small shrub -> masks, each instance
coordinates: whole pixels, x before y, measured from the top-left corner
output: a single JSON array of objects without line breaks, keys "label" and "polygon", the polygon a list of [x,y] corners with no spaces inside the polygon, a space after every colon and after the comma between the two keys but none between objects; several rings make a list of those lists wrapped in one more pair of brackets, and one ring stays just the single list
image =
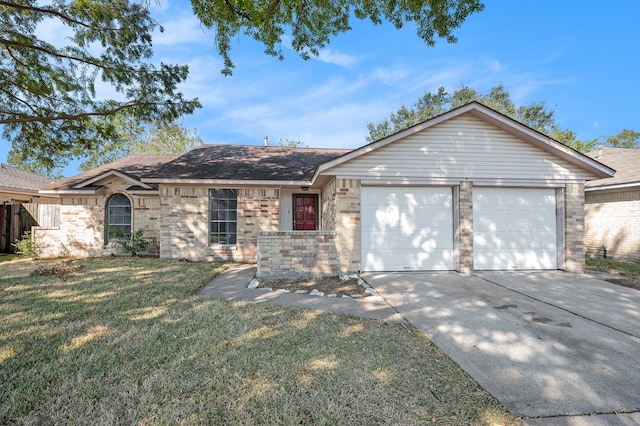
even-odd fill
[{"label": "small shrub", "polygon": [[146,233],[147,227],[141,228],[132,233],[128,239],[118,230],[114,230],[109,233],[111,237],[116,238],[113,242],[115,244],[125,253],[129,253],[133,256],[137,256],[139,253],[144,252],[149,245],[157,243],[157,239],[147,239],[143,238],[145,231]]},{"label": "small shrub", "polygon": [[35,258],[39,257],[41,252],[41,248],[40,244],[33,239],[30,231],[25,231],[22,236],[22,238],[12,245],[16,248],[16,253],[22,256]]}]

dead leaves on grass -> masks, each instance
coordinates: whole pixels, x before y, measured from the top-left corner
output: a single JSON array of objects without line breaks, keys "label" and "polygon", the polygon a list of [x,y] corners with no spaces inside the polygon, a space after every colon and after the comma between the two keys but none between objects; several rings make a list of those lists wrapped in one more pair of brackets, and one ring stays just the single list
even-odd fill
[{"label": "dead leaves on grass", "polygon": [[73,260],[69,259],[64,260],[59,264],[49,266],[41,265],[36,268],[31,275],[51,276],[55,276],[62,281],[66,281],[73,273],[81,271],[85,269],[85,265],[72,265]]}]

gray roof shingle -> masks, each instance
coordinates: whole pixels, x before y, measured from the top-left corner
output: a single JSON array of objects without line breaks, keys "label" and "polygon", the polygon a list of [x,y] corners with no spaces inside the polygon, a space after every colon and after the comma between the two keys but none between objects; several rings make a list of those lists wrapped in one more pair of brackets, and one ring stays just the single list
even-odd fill
[{"label": "gray roof shingle", "polygon": [[352,150],[277,147],[230,145],[202,145],[168,163],[161,167],[154,173],[146,176],[161,179],[188,179],[245,180],[296,181],[311,180],[318,166],[323,163],[334,159]]},{"label": "gray roof shingle", "polygon": [[636,183],[640,186],[640,148],[620,148],[604,147],[591,152],[586,155],[617,171],[614,177],[590,181],[586,183],[586,188],[600,188],[613,185],[632,184]]},{"label": "gray roof shingle", "polygon": [[178,157],[177,155],[134,155],[106,164],[69,178],[56,182],[52,183],[41,189],[50,190],[62,190],[74,188],[76,185],[110,171],[117,171],[127,175],[134,179],[139,180],[148,175],[155,172],[159,167]]},{"label": "gray roof shingle", "polygon": [[35,192],[44,186],[49,184],[54,180],[43,176],[0,163],[0,188],[5,189],[10,189]]},{"label": "gray roof shingle", "polygon": [[305,181],[311,180],[318,166],[322,163],[336,158],[352,150],[252,146],[232,145],[211,145],[207,144],[198,147],[187,153],[180,156],[130,156],[88,171],[67,179],[47,185],[44,190],[69,190],[86,181],[111,171],[117,171],[140,181],[151,178],[160,179],[209,180],[234,180]]}]

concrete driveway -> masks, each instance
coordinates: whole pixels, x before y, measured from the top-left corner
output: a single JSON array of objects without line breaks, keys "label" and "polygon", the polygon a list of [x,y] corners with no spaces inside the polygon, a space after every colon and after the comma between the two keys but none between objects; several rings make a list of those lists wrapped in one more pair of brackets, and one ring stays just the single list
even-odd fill
[{"label": "concrete driveway", "polygon": [[[640,424],[640,291],[618,286],[582,275],[558,271],[544,272],[475,272],[468,276],[454,272],[432,273],[366,273],[361,276],[411,323],[422,331],[441,349],[514,414],[523,417],[528,424]],[[579,417],[593,414],[600,414],[592,417]]]}]

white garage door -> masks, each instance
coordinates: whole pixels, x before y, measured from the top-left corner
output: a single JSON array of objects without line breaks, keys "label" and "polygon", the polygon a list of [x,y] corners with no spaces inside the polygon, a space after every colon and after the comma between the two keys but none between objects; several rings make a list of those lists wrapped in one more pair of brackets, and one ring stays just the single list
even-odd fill
[{"label": "white garage door", "polygon": [[362,270],[367,271],[447,270],[453,270],[453,225],[452,188],[382,187],[361,187],[361,236]]},{"label": "white garage door", "polygon": [[555,188],[473,188],[473,232],[474,270],[536,269],[557,269],[556,204]]}]

